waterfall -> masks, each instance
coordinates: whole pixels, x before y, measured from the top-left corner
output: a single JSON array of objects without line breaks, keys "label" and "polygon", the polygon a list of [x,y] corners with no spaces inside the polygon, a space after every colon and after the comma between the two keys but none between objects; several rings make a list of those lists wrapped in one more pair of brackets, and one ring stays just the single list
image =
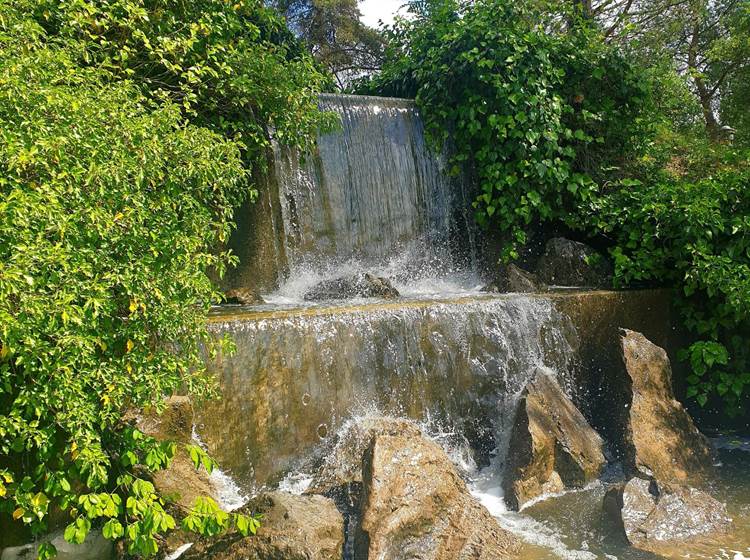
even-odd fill
[{"label": "waterfall", "polygon": [[[368,305],[298,311],[263,312],[237,317],[215,316],[212,328],[219,336],[229,334],[236,343],[236,354],[221,358],[211,367],[218,373],[225,397],[202,411],[200,432],[221,464],[230,470],[246,488],[271,481],[294,465],[294,461],[331,435],[350,416],[374,406],[383,413],[427,419],[450,426],[462,433],[488,462],[489,455],[497,446],[497,435],[508,422],[514,409],[508,399],[521,391],[537,366],[548,366],[564,376],[575,366],[576,332],[569,319],[556,310],[550,299],[522,296]],[[209,442],[221,442],[213,448]]]},{"label": "waterfall", "polygon": [[293,301],[301,289],[325,278],[361,270],[371,270],[404,283],[470,273],[477,267],[473,216],[469,213],[471,195],[463,176],[450,177],[445,169],[445,158],[434,153],[427,144],[421,119],[413,100],[333,94],[323,94],[320,99],[321,109],[335,113],[340,119],[340,129],[319,136],[316,149],[310,154],[277,146],[273,149],[272,170],[261,186],[261,205],[268,207],[256,228],[242,226],[235,237],[234,249],[242,257],[248,255],[234,277],[234,283],[253,283],[253,273],[271,265],[276,268],[276,284],[281,286],[280,293]]}]

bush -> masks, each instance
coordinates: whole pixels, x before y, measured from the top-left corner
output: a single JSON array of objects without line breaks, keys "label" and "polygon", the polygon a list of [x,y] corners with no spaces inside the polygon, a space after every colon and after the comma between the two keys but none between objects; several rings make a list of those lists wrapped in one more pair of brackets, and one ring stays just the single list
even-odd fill
[{"label": "bush", "polygon": [[745,163],[693,182],[664,175],[657,181],[624,181],[609,188],[581,216],[585,229],[605,235],[614,245],[610,252],[614,259],[616,280],[621,285],[655,282],[678,287],[678,305],[686,325],[698,339],[682,355],[690,362],[693,372],[688,378],[688,394],[704,407],[713,393],[723,398],[728,414],[734,415],[742,411],[744,397],[750,382],[750,351],[747,342],[750,332],[750,172],[746,154],[742,159]]},{"label": "bush", "polygon": [[[306,144],[324,118],[318,110],[315,84],[322,80],[307,54],[295,52],[287,34],[274,35],[283,26],[259,5],[211,1],[191,3],[116,1],[32,2],[0,0],[0,411],[0,514],[29,526],[36,535],[47,530],[51,512],[62,509],[71,519],[64,538],[81,543],[92,526],[100,526],[108,539],[126,538],[130,553],[148,556],[156,552],[158,535],[176,527],[149,479],[150,472],[169,466],[176,444],[150,439],[122,421],[124,411],[163,406],[164,397],[179,391],[201,397],[214,395],[215,386],[204,371],[203,356],[217,349],[205,330],[208,308],[221,297],[209,278],[209,270],[220,275],[233,257],[215,250],[230,233],[232,209],[251,193],[250,170],[268,145],[271,128],[279,142]],[[211,535],[233,524],[246,535],[257,527],[256,518],[222,513],[212,501],[202,498],[183,521],[183,528]],[[213,468],[213,462],[196,446],[188,449],[197,467]],[[42,558],[54,555],[51,545],[40,546]]]},{"label": "bush", "polygon": [[391,32],[384,71],[373,80],[360,85],[360,91],[376,91],[385,95],[415,96],[423,114],[430,137],[439,147],[449,141],[455,173],[466,167],[474,173],[480,193],[474,205],[479,224],[496,227],[510,235],[507,257],[517,257],[516,247],[526,241],[526,226],[533,222],[568,219],[577,208],[597,194],[594,180],[603,176],[601,170],[623,165],[623,155],[633,154],[646,126],[639,117],[648,99],[647,81],[616,51],[603,44],[596,33],[582,24],[567,32],[554,31],[556,24],[553,14],[530,8],[528,3],[499,0],[487,0],[466,4],[445,0],[434,4],[425,16],[399,21]]}]

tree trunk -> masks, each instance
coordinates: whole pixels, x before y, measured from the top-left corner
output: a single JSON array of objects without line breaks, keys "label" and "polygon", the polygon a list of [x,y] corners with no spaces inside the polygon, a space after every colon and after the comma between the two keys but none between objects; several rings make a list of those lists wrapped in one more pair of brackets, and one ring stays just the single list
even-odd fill
[{"label": "tree trunk", "polygon": [[698,48],[700,29],[700,23],[697,14],[694,19],[691,42],[689,47],[688,56],[688,67],[692,77],[701,106],[704,118],[706,131],[709,138],[714,141],[719,140],[719,126],[712,107],[713,95],[712,91],[708,88],[704,80],[698,64]]},{"label": "tree trunk", "polygon": [[593,14],[592,7],[592,0],[574,0],[574,5],[577,11],[582,15],[584,19],[591,19]]}]

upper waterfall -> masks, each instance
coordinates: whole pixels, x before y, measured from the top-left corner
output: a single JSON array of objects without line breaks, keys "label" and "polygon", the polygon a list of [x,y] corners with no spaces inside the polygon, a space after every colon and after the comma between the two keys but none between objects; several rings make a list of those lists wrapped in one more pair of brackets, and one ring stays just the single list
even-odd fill
[{"label": "upper waterfall", "polygon": [[[402,283],[466,273],[474,268],[473,216],[469,215],[470,195],[462,178],[449,176],[445,168],[445,158],[428,148],[421,119],[413,100],[334,94],[325,94],[320,97],[321,108],[339,115],[341,126],[337,131],[320,135],[315,151],[305,154],[275,145],[272,167],[261,203],[276,209],[271,239],[266,238],[266,259],[276,262],[276,285],[281,287],[280,293],[293,298],[304,284],[346,272],[377,271]],[[256,231],[240,231],[237,251],[244,262],[258,262],[257,250],[249,260],[242,257],[247,244],[262,236]]]}]

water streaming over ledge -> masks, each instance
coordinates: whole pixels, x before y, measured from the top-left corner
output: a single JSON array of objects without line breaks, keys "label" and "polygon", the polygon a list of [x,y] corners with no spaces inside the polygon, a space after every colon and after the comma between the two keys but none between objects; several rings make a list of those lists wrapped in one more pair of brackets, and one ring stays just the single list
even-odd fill
[{"label": "water streaming over ledge", "polygon": [[[271,170],[261,187],[260,206],[264,208],[253,224],[243,227],[243,219],[233,244],[244,263],[231,279],[234,285],[258,283],[266,294],[281,286],[273,301],[297,301],[300,292],[322,279],[356,271],[369,270],[394,279],[402,285],[411,284],[432,293],[438,292],[444,279],[448,286],[474,286],[478,281],[475,274],[477,255],[473,218],[470,210],[471,194],[462,176],[450,177],[445,170],[445,158],[432,152],[427,144],[421,119],[413,101],[401,99],[325,94],[320,97],[320,108],[336,113],[342,122],[340,130],[320,136],[316,151],[306,154],[276,146],[272,157]],[[275,271],[264,271],[271,264]]]},{"label": "water streaming over ledge", "polygon": [[221,334],[230,334],[238,348],[233,356],[221,358],[212,367],[219,372],[225,398],[209,407],[201,417],[201,433],[208,442],[221,442],[210,451],[246,486],[270,481],[293,466],[295,460],[335,431],[351,415],[373,406],[386,413],[439,421],[457,428],[487,454],[497,447],[498,428],[513,408],[506,398],[519,393],[538,365],[552,368],[563,377],[574,367],[577,338],[570,319],[559,313],[549,299],[519,296],[391,304],[378,304],[284,312],[257,312],[254,316],[215,318],[211,328]]},{"label": "water streaming over ledge", "polygon": [[[303,467],[311,457],[326,453],[338,430],[359,416],[372,413],[414,418],[459,463],[475,494],[505,526],[533,544],[524,558],[652,560],[650,555],[610,543],[600,519],[603,484],[528,506],[524,513],[508,512],[499,483],[507,450],[507,433],[519,393],[538,367],[548,368],[593,423],[611,408],[607,387],[613,368],[618,367],[617,330],[620,326],[640,331],[657,344],[670,348],[669,295],[663,292],[597,292],[490,296],[482,294],[477,239],[470,213],[471,189],[463,179],[445,174],[445,157],[431,153],[425,141],[423,126],[413,101],[340,95],[322,95],[320,106],[341,116],[342,130],[320,137],[315,153],[303,155],[277,146],[269,161],[269,173],[261,179],[260,200],[237,214],[239,228],[232,243],[243,264],[228,279],[232,287],[258,287],[268,303],[254,307],[217,309],[210,322],[213,334],[233,338],[238,351],[208,363],[219,379],[224,397],[199,409],[197,430],[238,488],[232,495],[245,495],[282,483],[285,489],[301,491],[310,480]],[[390,278],[404,298],[393,302],[359,300],[305,304],[304,293],[319,281],[366,271]],[[738,543],[713,557],[730,559],[749,551]],[[750,511],[735,503],[730,505],[750,524]]]}]

